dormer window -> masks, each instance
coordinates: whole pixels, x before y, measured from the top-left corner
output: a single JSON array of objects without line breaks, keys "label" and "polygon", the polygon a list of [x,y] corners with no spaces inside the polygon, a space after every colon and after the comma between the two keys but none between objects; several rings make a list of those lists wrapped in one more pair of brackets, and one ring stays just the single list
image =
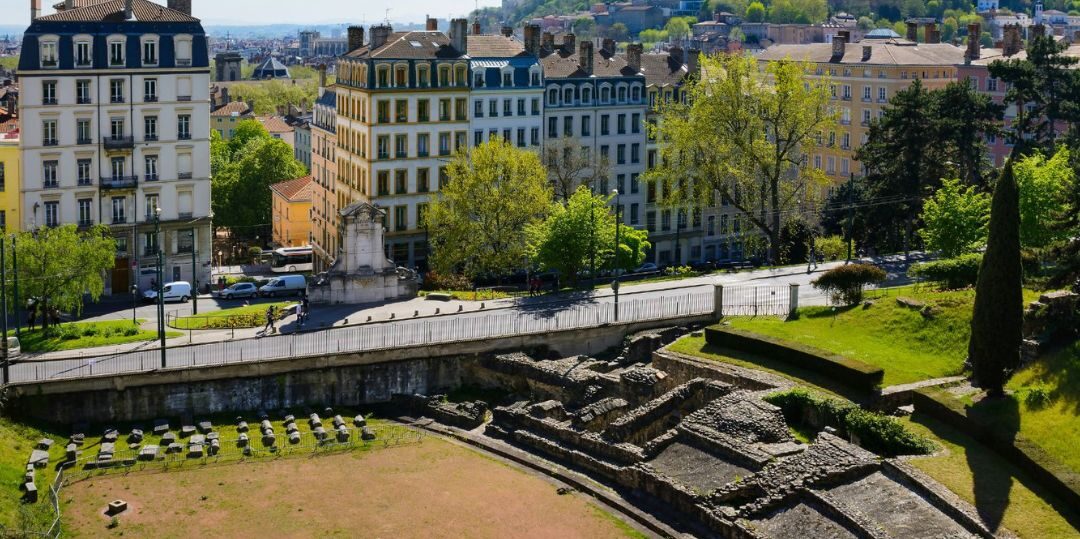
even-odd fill
[{"label": "dormer window", "polygon": [[405,66],[398,66],[395,70],[395,87],[408,87],[407,67]]},{"label": "dormer window", "polygon": [[619,102],[626,102],[627,92],[625,87],[619,87],[617,90],[617,98]]},{"label": "dormer window", "polygon": [[581,98],[582,102],[586,104],[591,103],[592,98],[591,93],[591,87],[584,87],[581,91]]},{"label": "dormer window", "polygon": [[417,76],[418,86],[421,88],[426,88],[430,86],[429,68],[425,65],[417,66]]},{"label": "dormer window", "polygon": [[631,90],[631,100],[636,103],[640,101],[640,87],[635,85]]},{"label": "dormer window", "polygon": [[462,65],[458,65],[455,69],[455,74],[456,86],[463,87],[467,85],[467,70],[466,66]]},{"label": "dormer window", "polygon": [[122,66],[125,64],[124,45],[124,41],[111,41],[109,44],[109,66]]},{"label": "dormer window", "polygon": [[376,87],[379,88],[386,88],[390,87],[390,71],[389,67],[384,65],[384,66],[377,66]]},{"label": "dormer window", "polygon": [[439,87],[447,87],[451,85],[451,70],[450,66],[443,64],[445,65],[439,65],[438,70],[438,83]]},{"label": "dormer window", "polygon": [[610,102],[611,98],[611,91],[609,87],[602,87],[600,93],[600,98],[602,103],[606,104]]},{"label": "dormer window", "polygon": [[188,35],[182,35],[180,36],[174,37],[175,55],[175,65],[179,67],[186,67],[192,65],[192,37]]},{"label": "dormer window", "polygon": [[564,91],[563,101],[567,104],[572,104],[574,99],[574,88],[566,88]]},{"label": "dormer window", "polygon": [[512,71],[504,71],[502,74],[502,87],[509,87],[513,86],[513,75]]},{"label": "dormer window", "polygon": [[142,43],[142,64],[145,66],[156,66],[158,63],[158,45],[156,40],[147,40]]},{"label": "dormer window", "polygon": [[478,71],[474,73],[474,88],[482,88],[484,85],[484,79],[485,79],[483,71]]},{"label": "dormer window", "polygon": [[90,41],[78,41],[75,46],[75,60],[76,66],[84,67],[92,65],[92,46]]},{"label": "dormer window", "polygon": [[41,44],[41,64],[43,68],[58,67],[57,45],[57,41],[43,41]]},{"label": "dormer window", "polygon": [[553,106],[557,105],[558,101],[558,90],[553,88],[548,91],[548,105]]},{"label": "dormer window", "polygon": [[541,82],[540,73],[534,70],[530,74],[530,86],[540,86]]}]

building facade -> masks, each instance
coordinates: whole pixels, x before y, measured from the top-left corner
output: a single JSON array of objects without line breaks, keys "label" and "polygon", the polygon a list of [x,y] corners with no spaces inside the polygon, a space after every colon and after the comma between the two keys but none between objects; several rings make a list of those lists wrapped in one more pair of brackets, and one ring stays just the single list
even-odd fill
[{"label": "building facade", "polygon": [[163,252],[165,281],[186,280],[195,285],[209,282],[210,238],[209,94],[210,72],[206,35],[198,19],[190,16],[190,2],[171,2],[175,10],[144,0],[118,0],[35,18],[25,33],[19,71],[22,84],[22,206],[21,225],[26,228],[75,224],[84,227],[100,223],[110,227],[118,247],[115,269],[106,281],[106,293],[129,294],[132,284],[146,289],[156,277],[158,253]]},{"label": "building facade", "polygon": [[542,144],[543,108],[543,72],[536,54],[528,54],[522,41],[503,35],[470,35],[468,41],[468,47],[471,82],[472,117],[471,121],[472,145],[476,146],[499,137],[520,148],[531,148],[539,151]]},{"label": "building facade", "polygon": [[0,232],[16,232],[20,230],[21,210],[21,195],[20,191],[21,179],[21,163],[19,147],[20,136],[18,130],[0,134]]},{"label": "building facade", "polygon": [[336,193],[338,179],[336,157],[338,147],[337,130],[337,95],[334,88],[322,88],[320,96],[314,106],[311,124],[312,150],[312,202],[311,219],[312,233],[309,241],[313,248],[315,272],[326,271],[337,257],[340,245],[338,226],[339,211],[344,208],[338,205]]},{"label": "building facade", "polygon": [[308,245],[308,241],[311,234],[311,221],[310,216],[312,205],[313,180],[311,176],[276,183],[270,186],[272,197],[272,240],[276,246],[289,247],[299,247]]}]

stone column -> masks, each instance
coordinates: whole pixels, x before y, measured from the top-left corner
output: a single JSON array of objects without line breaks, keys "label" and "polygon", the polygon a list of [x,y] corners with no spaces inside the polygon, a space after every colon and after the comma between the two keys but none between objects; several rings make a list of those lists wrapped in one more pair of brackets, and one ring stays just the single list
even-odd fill
[{"label": "stone column", "polygon": [[722,284],[716,284],[714,287],[714,316],[717,320],[721,320],[723,317],[723,308],[724,290]]},{"label": "stone column", "polygon": [[799,291],[800,285],[796,283],[791,283],[789,291],[789,310],[788,317],[796,317],[799,306]]}]

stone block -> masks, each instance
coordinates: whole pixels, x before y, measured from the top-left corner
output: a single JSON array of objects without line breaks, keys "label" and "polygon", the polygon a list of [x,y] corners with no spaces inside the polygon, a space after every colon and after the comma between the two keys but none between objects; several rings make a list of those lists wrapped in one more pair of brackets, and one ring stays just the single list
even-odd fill
[{"label": "stone block", "polygon": [[363,415],[358,415],[354,417],[353,422],[354,426],[358,427],[362,427],[366,426],[366,421]]},{"label": "stone block", "polygon": [[111,455],[115,454],[115,443],[102,443],[99,447],[99,454],[106,454]]},{"label": "stone block", "polygon": [[269,420],[262,420],[260,423],[260,429],[263,434],[269,433],[273,433],[274,431],[272,424]]},{"label": "stone block", "polygon": [[210,432],[206,434],[206,440],[210,442],[212,442],[219,439],[220,437],[219,433],[217,432]]},{"label": "stone block", "polygon": [[164,419],[156,419],[153,423],[153,433],[159,436],[164,434],[170,430],[169,422]]},{"label": "stone block", "polygon": [[191,459],[196,458],[202,458],[204,454],[204,446],[201,444],[189,444],[187,454],[187,458]]},{"label": "stone block", "polygon": [[53,440],[48,438],[44,438],[39,440],[37,444],[37,449],[48,451],[51,449],[54,444]]},{"label": "stone block", "polygon": [[180,433],[182,437],[187,437],[192,435],[196,433],[196,428],[192,425],[182,425],[181,428]]},{"label": "stone block", "polygon": [[215,439],[211,440],[210,444],[207,449],[208,455],[211,456],[215,456],[219,453],[220,449],[220,444],[219,440]]},{"label": "stone block", "polygon": [[166,449],[166,453],[169,454],[182,453],[183,447],[180,443],[173,442],[168,445]]},{"label": "stone block", "polygon": [[66,446],[65,455],[67,462],[72,462],[78,459],[79,452],[77,444],[71,443]]},{"label": "stone block", "polygon": [[313,433],[315,437],[318,441],[324,441],[327,437],[327,432],[325,428],[320,425],[313,429]]},{"label": "stone block", "polygon": [[118,440],[119,436],[119,432],[115,429],[109,428],[105,432],[102,438],[103,442],[114,443]]},{"label": "stone block", "polygon": [[159,446],[155,445],[147,445],[140,450],[138,457],[139,461],[152,461],[156,459],[159,450]]},{"label": "stone block", "polygon": [[110,516],[114,516],[123,512],[127,510],[128,506],[127,502],[120,500],[116,500],[109,503],[107,507],[106,514]]},{"label": "stone block", "polygon": [[322,421],[317,413],[312,413],[309,417],[309,426],[313,429],[322,426]]},{"label": "stone block", "polygon": [[36,473],[34,469],[32,469],[24,473],[24,483],[32,483],[35,481]]},{"label": "stone block", "polygon": [[161,444],[167,445],[175,442],[177,438],[175,433],[171,432],[166,432],[161,439]]},{"label": "stone block", "polygon": [[294,415],[289,414],[284,417],[283,422],[286,423],[292,423],[296,420]]},{"label": "stone block", "polygon": [[197,434],[199,435],[194,435],[190,438],[189,443],[191,445],[201,445],[199,446],[205,445],[206,441],[206,436],[201,434]]},{"label": "stone block", "polygon": [[213,427],[211,422],[207,420],[202,420],[204,421],[199,421],[197,425],[198,429],[202,434],[206,434],[212,431]]},{"label": "stone block", "polygon": [[294,445],[299,444],[301,440],[301,434],[297,431],[293,431],[288,433],[289,442]]},{"label": "stone block", "polygon": [[129,443],[128,445],[128,449],[134,451],[138,451],[141,445],[142,444],[136,443]]},{"label": "stone block", "polygon": [[350,437],[350,431],[343,426],[341,428],[337,429],[336,434],[336,438],[339,443],[345,443],[349,441]]},{"label": "stone block", "polygon": [[247,422],[245,421],[240,421],[237,426],[237,432],[240,433],[245,433],[249,431],[249,427]]},{"label": "stone block", "polygon": [[290,423],[286,425],[286,432],[289,433],[299,432],[299,430],[298,426],[294,423]]},{"label": "stone block", "polygon": [[345,422],[341,415],[335,415],[333,418],[333,425],[335,429],[336,429],[346,424],[345,423]]},{"label": "stone block", "polygon": [[370,441],[376,439],[376,434],[374,430],[366,426],[361,429],[361,439],[365,441]]},{"label": "stone block", "polygon": [[249,441],[249,437],[247,433],[240,433],[237,442],[237,446],[243,448],[248,446]]},{"label": "stone block", "polygon": [[34,503],[38,502],[38,493],[36,485],[32,482],[28,482],[23,485],[23,489],[25,493],[24,498],[27,502]]},{"label": "stone block", "polygon": [[264,434],[262,437],[262,443],[264,447],[272,447],[275,445],[276,439],[273,434]]},{"label": "stone block", "polygon": [[128,439],[130,443],[141,443],[144,438],[144,434],[142,430],[138,429],[133,429],[130,434]]},{"label": "stone block", "polygon": [[84,445],[85,441],[85,434],[80,433],[74,434],[70,437],[70,442],[80,446]]}]

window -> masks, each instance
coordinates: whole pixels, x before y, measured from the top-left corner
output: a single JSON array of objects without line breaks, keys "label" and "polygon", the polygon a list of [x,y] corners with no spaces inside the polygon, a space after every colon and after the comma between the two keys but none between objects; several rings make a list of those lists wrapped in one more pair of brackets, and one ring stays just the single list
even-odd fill
[{"label": "window", "polygon": [[144,80],[144,102],[154,102],[158,101],[157,83],[157,79],[149,78]]},{"label": "window", "polygon": [[154,66],[158,64],[157,46],[157,42],[153,40],[148,40],[143,42],[142,47],[142,51],[143,55],[142,60],[143,65],[150,66]]},{"label": "window", "polygon": [[661,213],[661,231],[667,231],[671,229],[671,210],[663,210]]},{"label": "window", "polygon": [[449,180],[448,171],[446,167],[440,167],[439,170],[438,184],[438,188],[441,190],[448,184]]},{"label": "window", "polygon": [[45,227],[57,227],[59,224],[59,215],[58,217],[59,203],[56,201],[46,201],[44,205]]},{"label": "window", "polygon": [[177,230],[177,254],[189,254],[194,252],[194,247],[195,233],[193,229]]},{"label": "window", "polygon": [[42,124],[43,125],[42,138],[42,146],[54,146],[58,145],[57,120],[44,120]]},{"label": "window", "polygon": [[508,117],[513,117],[513,103],[511,99],[504,99],[503,102],[503,116]]},{"label": "window", "polygon": [[78,80],[76,83],[76,100],[77,104],[91,104],[90,89],[90,80]]},{"label": "window", "polygon": [[583,116],[580,118],[581,134],[582,137],[587,137],[591,136],[591,116]]},{"label": "window", "polygon": [[405,206],[398,206],[394,208],[394,220],[395,230],[400,231],[404,231],[408,229],[407,211],[409,207]]},{"label": "window", "polygon": [[418,114],[418,122],[425,122],[429,121],[430,117],[430,102],[426,99],[422,99],[417,102]]},{"label": "window", "polygon": [[439,133],[439,156],[446,156],[450,155],[451,151],[451,142],[449,133]]},{"label": "window", "polygon": [[507,87],[513,86],[513,76],[512,72],[502,72],[502,86]]},{"label": "window", "polygon": [[390,123],[390,105],[389,101],[379,101],[376,106],[377,110],[377,123]]},{"label": "window", "polygon": [[987,91],[992,92],[998,92],[998,82],[996,78],[987,78]]},{"label": "window", "polygon": [[112,118],[110,124],[110,138],[113,140],[120,140],[124,138],[125,126],[124,119],[120,118]]},{"label": "window", "polygon": [[80,186],[88,186],[92,184],[92,159],[79,159],[77,162],[77,184]]},{"label": "window", "polygon": [[530,86],[538,86],[541,84],[540,79],[540,74],[534,71],[530,73]]},{"label": "window", "polygon": [[179,140],[191,140],[191,135],[190,127],[191,123],[191,116],[186,114],[178,115],[177,129]]},{"label": "window", "polygon": [[124,65],[124,42],[120,41],[113,41],[109,43],[109,62],[110,66],[120,66]]},{"label": "window", "polygon": [[646,202],[651,204],[656,202],[657,198],[657,187],[655,183],[648,183],[647,187],[647,191]]},{"label": "window", "polygon": [[[454,136],[455,140],[455,144],[454,148],[457,150],[462,150],[466,149],[468,144],[467,135],[467,131],[457,131]],[[506,131],[508,142],[509,140],[509,130]]]},{"label": "window", "polygon": [[474,88],[482,88],[484,85],[485,76],[483,70],[479,70],[474,73]]},{"label": "window", "polygon": [[468,100],[464,98],[459,98],[455,100],[455,116],[457,121],[468,121],[468,116],[467,112],[468,106],[467,107]]},{"label": "window", "polygon": [[610,134],[609,121],[609,115],[601,115],[600,120],[600,136],[606,136]]},{"label": "window", "polygon": [[91,47],[91,43],[87,41],[81,41],[76,43],[75,49],[76,57],[76,66],[83,67],[90,66],[92,62]]},{"label": "window", "polygon": [[600,145],[600,158],[603,160],[608,160],[610,155],[610,146],[606,145]]},{"label": "window", "polygon": [[619,144],[616,148],[616,162],[621,165],[626,163],[626,144]]},{"label": "window", "polygon": [[385,196],[389,195],[389,171],[378,171],[377,174],[377,194],[380,196]]},{"label": "window", "polygon": [[526,136],[526,132],[524,128],[517,128],[517,147],[526,147],[527,143]]},{"label": "window", "polygon": [[41,63],[42,67],[57,67],[58,63],[57,56],[57,43],[54,41],[43,41],[41,44]]},{"label": "window", "polygon": [[124,175],[125,165],[125,158],[121,157],[115,157],[111,159],[112,176],[115,181],[121,181]]},{"label": "window", "polygon": [[526,116],[526,100],[523,98],[519,98],[517,101],[517,116]]},{"label": "window", "polygon": [[474,114],[473,114],[475,118],[483,118],[484,114],[483,101],[481,100],[476,100],[474,103]]},{"label": "window", "polygon": [[[111,222],[115,224],[126,222],[126,197],[113,197],[111,200]],[[153,213],[148,212],[148,216]]]},{"label": "window", "polygon": [[535,127],[531,129],[530,137],[531,139],[531,146],[540,146],[540,129]]},{"label": "window", "polygon": [[395,122],[400,123],[408,123],[408,100],[401,99],[403,100],[395,100]]},{"label": "window", "polygon": [[548,138],[558,138],[558,122],[556,117],[548,117]]},{"label": "window", "polygon": [[574,98],[574,88],[566,88],[563,92],[563,103],[569,105],[573,104]]},{"label": "window", "polygon": [[631,133],[637,134],[641,132],[641,118],[640,114],[633,114],[631,118]]},{"label": "window", "polygon": [[110,99],[112,103],[124,103],[124,79],[110,79]]},{"label": "window", "polygon": [[636,143],[631,145],[631,155],[630,162],[634,164],[640,163],[640,145]]},{"label": "window", "polygon": [[56,93],[57,85],[56,81],[42,81],[42,105],[57,105],[57,98]]},{"label": "window", "polygon": [[408,139],[407,135],[395,135],[395,156],[398,158],[408,158]]},{"label": "window", "polygon": [[394,171],[395,190],[394,193],[400,195],[408,193],[407,176],[407,170],[400,169]]},{"label": "window", "polygon": [[417,135],[417,157],[427,157],[429,154],[429,143],[430,135],[426,133],[422,133]]},{"label": "window", "polygon": [[867,126],[870,124],[871,120],[871,113],[870,109],[863,109],[862,125]]},{"label": "window", "polygon": [[617,134],[626,134],[626,114],[618,114],[617,117]]},{"label": "window", "polygon": [[145,181],[158,181],[158,157],[153,155],[144,156],[144,165]]},{"label": "window", "polygon": [[879,87],[878,92],[878,102],[882,103],[887,101],[887,89],[884,87]]},{"label": "window", "polygon": [[649,232],[655,232],[656,228],[656,211],[648,211],[646,214],[646,227]]},{"label": "window", "polygon": [[87,227],[93,225],[91,212],[92,204],[92,199],[77,199],[78,215],[78,227]]},{"label": "window", "polygon": [[150,221],[154,219],[156,213],[160,212],[159,202],[159,198],[157,194],[146,194],[144,203],[146,220]]},{"label": "window", "polygon": [[389,136],[385,135],[381,135],[377,137],[377,159],[389,159],[390,152],[389,147]]},{"label": "window", "polygon": [[632,173],[630,176],[630,190],[631,194],[635,194],[639,193],[640,186],[639,177],[639,173]]},{"label": "window", "polygon": [[565,116],[563,124],[563,135],[567,137],[573,137],[573,116]]},{"label": "window", "polygon": [[499,116],[498,105],[498,100],[491,99],[493,100],[489,100],[488,105],[489,115],[494,118]]},{"label": "window", "polygon": [[396,87],[407,87],[408,85],[407,67],[403,66],[397,66],[395,69],[395,73],[394,82]]},{"label": "window", "polygon": [[533,98],[531,102],[532,103],[531,108],[531,113],[534,117],[540,115],[540,98]]},{"label": "window", "polygon": [[421,193],[425,193],[429,192],[430,187],[430,183],[429,179],[430,171],[428,168],[421,168],[417,170],[417,192]]},{"label": "window", "polygon": [[477,130],[475,131],[474,132],[474,146],[478,146],[482,144],[483,142],[483,134],[484,134],[482,130]]},{"label": "window", "polygon": [[639,225],[639,203],[632,203],[630,206],[630,225]]},{"label": "window", "polygon": [[0,192],[6,191],[5,163],[0,162]]},{"label": "window", "polygon": [[146,116],[144,119],[144,137],[146,141],[156,141],[158,138],[158,128],[157,130],[158,118],[155,116]]},{"label": "window", "polygon": [[440,99],[438,104],[439,108],[438,110],[439,114],[439,121],[446,122],[451,120],[450,103],[450,99]]}]

